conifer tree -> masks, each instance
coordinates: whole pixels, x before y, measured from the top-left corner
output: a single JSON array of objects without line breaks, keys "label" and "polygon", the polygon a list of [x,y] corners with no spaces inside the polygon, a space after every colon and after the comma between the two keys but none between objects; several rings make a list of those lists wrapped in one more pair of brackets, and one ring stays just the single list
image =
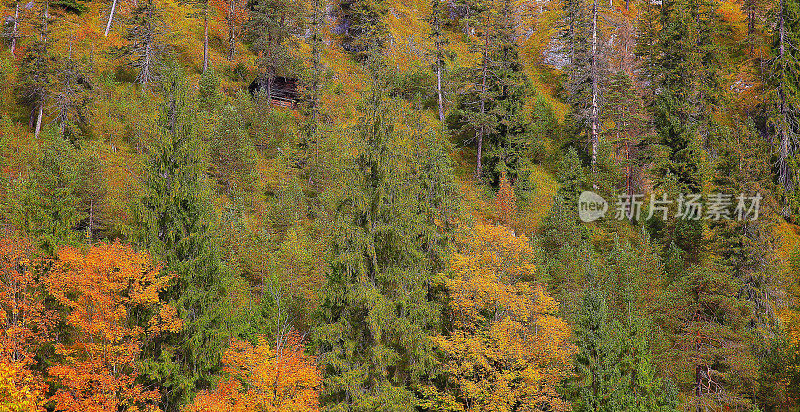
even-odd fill
[{"label": "conifer tree", "polygon": [[160,79],[164,56],[167,51],[167,45],[165,41],[166,30],[164,16],[157,3],[153,0],[146,0],[138,4],[131,13],[129,29],[125,36],[129,44],[123,49],[124,53],[130,61],[131,65],[139,70],[136,81],[141,84],[148,84]]},{"label": "conifer tree", "polygon": [[[625,312],[617,312],[608,307],[606,298],[593,284],[584,293],[579,310],[575,331],[578,352],[575,358],[578,390],[576,405],[579,411],[607,412],[628,411],[677,411],[677,399],[675,388],[658,376],[648,337],[652,335],[642,319],[632,311],[633,297],[629,294],[621,299],[628,308]],[[597,282],[590,276],[590,283]]]},{"label": "conifer tree", "polygon": [[252,48],[259,57],[258,62],[260,73],[267,86],[267,99],[272,97],[272,86],[277,75],[285,75],[292,65],[291,50],[295,39],[291,31],[299,25],[297,10],[301,7],[298,3],[292,0],[260,0],[255,3],[248,22],[248,28],[252,41]]},{"label": "conifer tree", "polygon": [[53,53],[49,38],[51,30],[50,23],[50,1],[44,1],[38,13],[38,17],[34,23],[38,36],[32,45],[28,47],[20,65],[20,79],[19,86],[22,100],[31,108],[29,125],[34,131],[34,135],[37,139],[42,129],[45,106],[51,96],[54,83],[54,75],[57,58]]},{"label": "conifer tree", "polygon": [[642,160],[645,126],[646,122],[643,103],[637,94],[632,80],[625,72],[619,72],[609,77],[607,89],[604,117],[614,124],[603,133],[614,146],[616,162],[624,171],[624,193],[633,194],[635,189],[639,186],[639,177],[643,168]]},{"label": "conifer tree", "polygon": [[613,362],[616,357],[610,350],[611,323],[608,314],[608,310],[605,298],[598,292],[590,288],[585,293],[581,303],[580,312],[575,328],[577,351],[575,362],[579,388],[578,411],[603,411],[610,410],[612,397],[614,373]]},{"label": "conifer tree", "polygon": [[85,216],[81,196],[83,173],[79,156],[74,146],[56,134],[51,129],[43,134],[42,152],[31,171],[10,180],[7,187],[8,192],[5,204],[5,212],[12,224],[25,233],[44,251],[51,254],[55,253],[59,246],[76,243],[80,237],[79,232],[75,230]]},{"label": "conifer tree", "polygon": [[605,77],[604,50],[598,19],[600,11],[598,2],[593,0],[589,3],[579,0],[568,0],[563,3],[563,17],[560,37],[568,63],[565,69],[566,75],[564,86],[566,93],[566,100],[572,108],[569,119],[576,135],[587,133],[590,163],[593,171],[597,162],[599,146],[601,106],[602,102],[601,87]]},{"label": "conifer tree", "polygon": [[474,141],[476,145],[476,179],[481,180],[488,177],[491,184],[498,184],[501,172],[505,170],[513,181],[517,177],[518,157],[517,142],[524,136],[525,126],[521,113],[527,80],[523,72],[516,45],[514,26],[513,3],[508,0],[477,1],[471,5],[475,12],[469,19],[469,23],[476,29],[476,35],[471,46],[480,56],[478,64],[465,70],[461,88],[462,98],[455,113],[457,118],[450,127],[460,129],[465,140]]},{"label": "conifer tree", "polygon": [[384,20],[388,12],[388,6],[385,0],[357,0],[352,2],[348,1],[340,1],[338,13],[345,24],[343,40],[343,47],[354,54],[359,61],[366,61],[372,53],[382,49],[388,40],[388,28]]},{"label": "conifer tree", "polygon": [[753,308],[751,304],[740,297],[741,281],[731,276],[721,267],[713,262],[709,262],[702,266],[692,266],[670,286],[664,297],[662,310],[657,318],[660,326],[667,333],[668,345],[664,354],[664,365],[680,390],[689,397],[688,404],[697,410],[734,409],[747,409],[752,407],[750,396],[757,376],[756,363],[751,347],[753,336],[746,326]]},{"label": "conifer tree", "polygon": [[434,60],[434,70],[436,74],[437,84],[437,96],[439,120],[444,123],[445,117],[443,87],[443,73],[445,69],[445,61],[447,54],[444,48],[448,43],[448,39],[445,37],[444,28],[444,22],[447,17],[445,4],[440,0],[432,0],[431,5],[431,13],[428,17],[427,20],[431,27],[431,31],[429,35],[432,40],[434,45],[434,49],[431,54]]},{"label": "conifer tree", "polygon": [[774,14],[776,19],[771,52],[772,62],[769,72],[770,100],[769,121],[778,139],[777,179],[782,188],[783,196],[782,214],[787,217],[797,205],[794,194],[797,179],[794,172],[793,150],[800,130],[800,64],[800,53],[796,46],[800,41],[800,6],[796,0],[779,0]]},{"label": "conifer tree", "polygon": [[150,149],[150,161],[143,181],[143,195],[132,207],[133,223],[128,235],[133,242],[145,248],[164,264],[163,270],[176,275],[163,293],[163,299],[175,308],[184,325],[183,330],[156,341],[143,350],[148,376],[164,388],[162,406],[165,411],[177,411],[180,404],[187,402],[198,389],[208,388],[213,374],[219,371],[220,359],[226,334],[221,316],[224,312],[225,292],[223,285],[224,270],[220,262],[211,233],[214,223],[208,185],[201,156],[203,148],[193,126],[195,118],[194,103],[183,78],[173,71],[164,85],[164,107],[159,124],[158,139]]},{"label": "conifer tree", "polygon": [[334,221],[334,235],[330,247],[333,254],[320,312],[320,326],[312,332],[325,379],[320,401],[330,410],[413,410],[418,406],[420,393],[436,375],[436,357],[431,336],[438,333],[441,323],[441,308],[434,274],[443,269],[450,209],[455,195],[453,171],[437,131],[411,126],[412,135],[403,136],[403,130],[417,122],[384,95],[385,83],[378,74],[363,100],[363,114],[352,133],[356,158],[341,174],[343,192],[332,200],[330,208]]}]

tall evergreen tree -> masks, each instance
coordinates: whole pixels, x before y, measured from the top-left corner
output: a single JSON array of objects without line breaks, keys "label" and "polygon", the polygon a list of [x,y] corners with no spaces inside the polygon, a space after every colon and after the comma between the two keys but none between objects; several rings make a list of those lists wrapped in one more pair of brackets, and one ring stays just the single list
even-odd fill
[{"label": "tall evergreen tree", "polygon": [[373,53],[382,49],[388,40],[388,28],[384,20],[389,10],[385,0],[357,0],[355,1],[341,1],[337,10],[340,21],[343,47],[354,54],[358,60],[364,61]]},{"label": "tall evergreen tree", "polygon": [[[364,113],[353,132],[353,149],[357,151],[356,160],[341,173],[343,192],[330,203],[335,228],[331,248],[333,254],[320,313],[320,326],[312,332],[324,375],[321,401],[330,410],[368,410],[401,411],[414,410],[419,402],[420,393],[436,375],[436,358],[431,336],[439,331],[442,307],[437,295],[436,273],[443,269],[447,241],[448,212],[455,197],[454,176],[439,132],[414,126],[415,120],[401,110],[396,101],[388,101],[384,95],[385,84],[377,77],[362,103]],[[412,135],[404,135],[402,130],[409,127]]]},{"label": "tall evergreen tree", "polygon": [[163,387],[163,409],[170,412],[176,411],[200,389],[209,388],[213,374],[219,371],[221,354],[226,334],[222,317],[225,303],[224,274],[211,233],[214,223],[209,189],[202,159],[203,148],[194,128],[195,117],[194,104],[187,85],[180,74],[172,72],[164,84],[164,107],[159,124],[158,139],[150,149],[150,161],[144,177],[143,195],[132,207],[133,224],[129,231],[129,237],[135,243],[145,248],[164,264],[163,271],[176,275],[163,293],[163,298],[175,308],[183,324],[182,332],[170,334],[148,346],[144,352],[146,369],[150,378]]},{"label": "tall evergreen tree", "polygon": [[81,199],[81,188],[84,178],[82,164],[79,154],[73,145],[56,134],[54,130],[48,129],[42,136],[42,152],[29,172],[8,181],[4,205],[5,212],[11,223],[37,243],[38,247],[48,253],[53,254],[63,245],[77,244],[81,234],[76,230],[85,215]]},{"label": "tall evergreen tree", "polygon": [[32,45],[28,47],[20,65],[20,77],[19,86],[22,99],[31,109],[29,120],[29,125],[34,131],[34,135],[37,139],[42,128],[45,106],[52,94],[54,82],[54,75],[57,58],[53,53],[49,38],[51,30],[50,1],[44,1],[38,13],[39,15],[34,24],[39,35]]},{"label": "tall evergreen tree", "polygon": [[625,72],[618,72],[611,76],[608,81],[604,119],[610,120],[612,125],[604,133],[607,140],[613,144],[617,163],[624,171],[624,181],[622,185],[624,193],[631,194],[637,193],[637,189],[641,189],[641,174],[644,167],[642,160],[644,141],[643,135],[646,131],[645,126],[646,121],[643,103],[635,88],[632,79]]},{"label": "tall evergreen tree", "polygon": [[776,20],[771,51],[772,63],[769,71],[770,99],[769,121],[778,139],[777,180],[782,187],[784,204],[780,213],[787,217],[797,205],[794,194],[797,178],[795,174],[794,148],[800,128],[800,67],[800,52],[796,46],[800,41],[800,4],[795,0],[779,0],[774,15]]},{"label": "tall evergreen tree", "polygon": [[579,389],[577,407],[578,411],[610,411],[613,398],[614,360],[618,357],[611,351],[610,342],[612,325],[608,315],[608,308],[604,296],[590,286],[584,295],[575,328],[576,341],[578,350],[575,361]]},{"label": "tall evergreen tree", "polygon": [[[640,317],[634,295],[628,291],[616,289],[611,291],[615,301],[621,301],[625,308],[622,312],[608,307],[605,295],[593,284],[584,293],[578,314],[575,330],[578,352],[575,359],[578,386],[576,407],[580,411],[607,412],[628,411],[677,411],[677,399],[675,388],[658,376],[648,336],[652,336],[651,330]],[[605,263],[599,264],[598,270],[621,270],[617,261],[617,266],[605,268]],[[600,280],[590,276],[590,284]]]},{"label": "tall evergreen tree", "polygon": [[753,306],[739,295],[742,283],[717,264],[710,262],[702,266],[692,266],[670,286],[664,297],[663,307],[658,317],[659,326],[667,333],[668,347],[664,354],[664,364],[680,390],[688,396],[688,404],[697,410],[707,410],[732,409],[747,410],[752,407],[751,396],[757,374],[756,361],[750,346],[753,338],[746,326]]},{"label": "tall evergreen tree", "polygon": [[277,75],[287,75],[292,66],[291,49],[294,45],[295,39],[291,30],[298,28],[300,15],[295,12],[301,6],[293,0],[258,0],[254,5],[250,15],[248,26],[254,52],[258,55],[259,74],[266,83],[267,99],[271,98],[273,84]]},{"label": "tall evergreen tree", "polygon": [[527,83],[519,57],[514,30],[514,14],[513,3],[508,0],[494,0],[470,4],[475,13],[469,18],[469,23],[477,31],[471,47],[480,55],[478,65],[465,69],[462,84],[462,98],[458,105],[451,127],[460,130],[465,140],[474,141],[476,145],[476,179],[481,180],[487,177],[492,184],[498,184],[501,172],[506,171],[511,180],[516,180],[519,163],[517,146],[518,140],[524,138],[525,125],[521,115]]},{"label": "tall evergreen tree", "polygon": [[128,31],[125,36],[129,43],[123,50],[133,67],[139,70],[136,81],[141,84],[149,84],[159,79],[163,68],[163,59],[167,50],[165,18],[157,3],[152,0],[147,0],[138,4],[131,13]]}]

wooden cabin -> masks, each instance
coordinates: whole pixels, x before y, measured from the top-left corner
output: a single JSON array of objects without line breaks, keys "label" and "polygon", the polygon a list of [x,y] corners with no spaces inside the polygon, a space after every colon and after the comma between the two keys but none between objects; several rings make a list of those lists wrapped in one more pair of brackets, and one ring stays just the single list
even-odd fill
[{"label": "wooden cabin", "polygon": [[[298,84],[298,79],[276,76],[273,80],[270,90],[270,104],[274,106],[294,109],[299,99]],[[257,78],[249,85],[248,89],[252,96],[260,92],[266,93],[268,89],[267,79]]]}]

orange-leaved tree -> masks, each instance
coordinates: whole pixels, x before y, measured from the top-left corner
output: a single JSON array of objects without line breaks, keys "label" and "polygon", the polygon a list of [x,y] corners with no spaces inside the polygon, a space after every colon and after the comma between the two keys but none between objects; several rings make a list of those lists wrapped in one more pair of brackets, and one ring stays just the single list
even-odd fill
[{"label": "orange-leaved tree", "polygon": [[255,346],[246,341],[234,340],[223,358],[226,376],[213,391],[200,393],[189,408],[188,412],[311,412],[319,410],[318,399],[322,378],[314,357],[305,354],[301,339],[296,331],[292,330],[285,336],[277,350],[272,348],[264,337],[260,338]]},{"label": "orange-leaved tree", "polygon": [[65,309],[68,334],[55,347],[60,361],[47,370],[59,388],[51,398],[57,411],[92,412],[124,410],[129,411],[156,411],[160,395],[157,390],[146,388],[136,382],[141,372],[137,361],[143,345],[162,331],[176,331],[183,327],[173,308],[159,300],[159,294],[170,280],[170,276],[161,275],[158,268],[153,266],[148,254],[134,251],[131,247],[116,242],[91,247],[85,252],[72,248],[63,248],[58,253],[58,258],[46,279],[49,292]]},{"label": "orange-leaved tree", "polygon": [[513,227],[515,223],[516,219],[517,210],[514,190],[513,189],[505,171],[501,173],[499,188],[496,197],[496,203],[498,218],[499,222],[504,225]]},{"label": "orange-leaved tree", "polygon": [[556,391],[557,384],[571,373],[571,358],[575,350],[570,341],[570,329],[564,321],[556,316],[558,304],[536,281],[532,249],[526,236],[515,236],[511,230],[502,226],[479,225],[461,240],[460,250],[454,255],[446,283],[451,299],[451,323],[448,334],[434,338],[446,357],[444,371],[449,380],[444,397],[454,410],[483,411],[541,410],[562,411],[571,409],[569,403],[563,400]]},{"label": "orange-leaved tree", "polygon": [[41,261],[33,257],[33,248],[29,242],[16,238],[2,238],[0,242],[0,410],[19,411],[43,411],[44,395],[47,388],[41,375],[31,368],[36,364],[35,356],[41,345],[48,340],[57,319],[57,312],[47,309],[45,304],[46,292],[41,283],[36,268]]}]

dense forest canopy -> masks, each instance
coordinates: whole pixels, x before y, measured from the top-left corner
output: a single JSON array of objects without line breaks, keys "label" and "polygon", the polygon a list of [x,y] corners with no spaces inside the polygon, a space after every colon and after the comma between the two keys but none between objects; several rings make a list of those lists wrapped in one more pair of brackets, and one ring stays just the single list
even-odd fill
[{"label": "dense forest canopy", "polygon": [[0,411],[162,411],[166,412],[269,411],[800,411],[800,2],[794,0],[2,0],[0,12]]}]

